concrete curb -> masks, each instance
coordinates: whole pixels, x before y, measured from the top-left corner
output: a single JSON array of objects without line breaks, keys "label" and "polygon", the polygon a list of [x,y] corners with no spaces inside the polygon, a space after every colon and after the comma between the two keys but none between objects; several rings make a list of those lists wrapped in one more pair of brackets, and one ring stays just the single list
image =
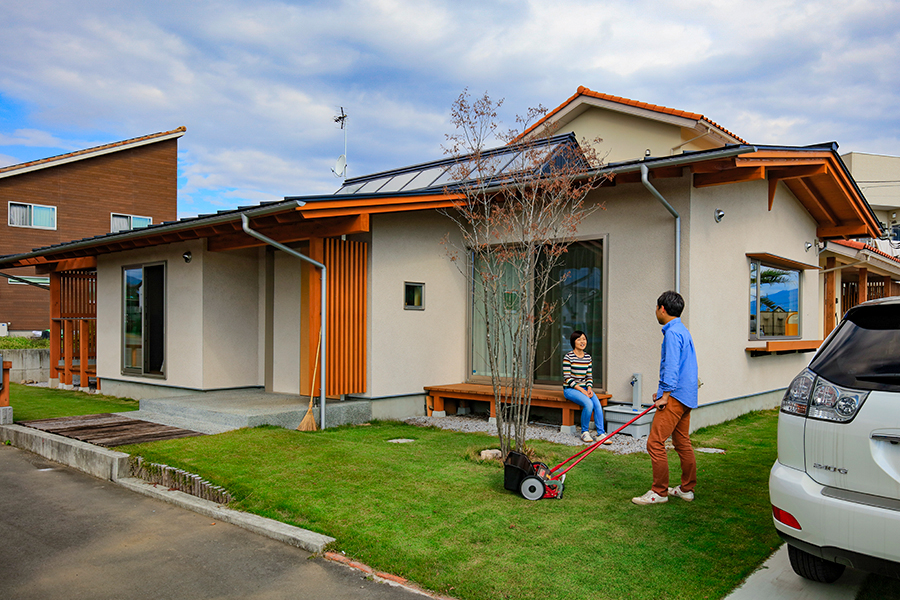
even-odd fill
[{"label": "concrete curb", "polygon": [[325,547],[336,540],[331,537],[262,517],[226,508],[213,502],[201,499],[192,495],[130,477],[129,455],[65,437],[18,425],[0,425],[0,442],[7,442],[16,447],[105,480],[111,481],[133,491],[162,500],[212,518],[238,526],[253,532],[314,553],[322,553]]},{"label": "concrete curb", "polygon": [[188,509],[221,522],[226,522],[270,538],[317,554],[322,553],[325,547],[336,540],[330,537],[263,517],[226,508],[213,502],[195,497],[189,494],[133,478],[121,478],[115,482],[128,489],[144,495],[156,498],[177,506]]},{"label": "concrete curb", "polygon": [[39,455],[58,463],[75,468],[98,478],[115,481],[121,476],[129,475],[128,454],[111,450],[80,441],[18,425],[0,425],[0,442],[9,441],[12,445]]}]

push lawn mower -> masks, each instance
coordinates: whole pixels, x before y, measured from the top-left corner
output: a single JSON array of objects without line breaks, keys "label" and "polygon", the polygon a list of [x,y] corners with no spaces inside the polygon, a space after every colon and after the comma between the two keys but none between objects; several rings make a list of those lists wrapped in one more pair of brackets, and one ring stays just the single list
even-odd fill
[{"label": "push lawn mower", "polygon": [[[532,501],[552,498],[561,499],[563,494],[565,478],[568,471],[585,458],[605,441],[621,431],[655,408],[655,404],[651,406],[613,432],[606,435],[578,453],[567,459],[552,469],[542,462],[531,462],[525,454],[513,451],[509,452],[504,463],[504,488],[511,491],[519,491],[524,498]],[[560,471],[563,466],[577,458],[574,462],[565,469]]]}]

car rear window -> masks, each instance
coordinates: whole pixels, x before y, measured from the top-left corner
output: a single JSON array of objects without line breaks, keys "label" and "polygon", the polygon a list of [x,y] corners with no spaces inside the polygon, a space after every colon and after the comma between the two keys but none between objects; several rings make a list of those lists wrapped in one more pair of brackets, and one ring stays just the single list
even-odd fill
[{"label": "car rear window", "polygon": [[900,304],[863,306],[849,311],[833,337],[810,364],[810,369],[820,376],[837,385],[864,390],[900,391]]}]

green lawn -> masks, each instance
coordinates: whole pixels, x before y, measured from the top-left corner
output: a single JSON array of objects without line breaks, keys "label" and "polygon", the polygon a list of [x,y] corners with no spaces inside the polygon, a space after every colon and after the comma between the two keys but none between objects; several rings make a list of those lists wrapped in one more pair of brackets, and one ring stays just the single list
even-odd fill
[{"label": "green lawn", "polygon": [[139,410],[139,401],[98,394],[88,394],[76,391],[58,390],[10,383],[10,404],[13,408],[13,417],[15,421],[24,421],[58,417]]},{"label": "green lawn", "polygon": [[[479,451],[496,445],[496,438],[386,422],[307,433],[275,428],[244,429],[224,434],[119,448],[163,464],[184,468],[228,489],[238,498],[235,507],[337,537],[336,548],[380,570],[400,574],[426,587],[463,599],[522,598],[702,598],[722,599],[771,554],[780,543],[771,524],[767,485],[768,471],[775,457],[777,411],[755,413],[692,434],[695,446],[725,448],[726,454],[698,454],[699,480],[694,503],[674,499],[662,506],[637,507],[629,499],[646,491],[650,483],[650,461],[646,454],[618,456],[599,449],[570,472],[564,499],[529,502],[504,489],[501,465],[476,459]],[[15,421],[138,409],[134,400],[11,384],[11,399]],[[864,583],[858,599],[900,599],[900,582],[872,575]],[[578,449],[534,441],[539,457],[553,466]],[[670,453],[673,477],[677,477],[677,455]],[[416,440],[408,444],[387,443],[396,437]]]},{"label": "green lawn", "polygon": [[[598,450],[570,472],[564,499],[530,502],[504,489],[501,465],[476,459],[479,450],[497,446],[494,438],[484,435],[456,433],[389,422],[306,433],[274,428],[245,429],[215,436],[182,439],[120,449],[188,470],[230,490],[238,499],[235,507],[333,536],[339,550],[378,569],[401,575],[431,589],[463,599],[513,598],[654,598],[717,599],[729,593],[780,545],[771,523],[767,486],[768,471],[775,458],[775,410],[746,416],[693,435],[697,445],[725,448],[726,454],[698,454],[699,482],[694,503],[674,499],[664,506],[637,507],[629,499],[646,491],[650,483],[650,461],[646,454],[620,456]],[[539,456],[552,465],[573,453],[573,448],[534,442]],[[407,444],[387,443],[396,437],[416,440]]]}]

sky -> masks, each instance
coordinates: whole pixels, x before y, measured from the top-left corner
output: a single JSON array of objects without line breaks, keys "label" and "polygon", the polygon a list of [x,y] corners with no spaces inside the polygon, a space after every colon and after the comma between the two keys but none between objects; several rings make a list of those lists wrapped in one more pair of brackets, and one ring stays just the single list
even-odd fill
[{"label": "sky", "polygon": [[344,134],[333,117],[346,112],[347,176],[357,176],[443,158],[452,104],[464,89],[504,100],[501,117],[509,127],[532,106],[557,107],[584,85],[591,90],[702,114],[753,144],[805,145],[837,141],[841,151],[900,155],[900,2],[867,0],[643,1],[510,0],[277,2],[268,0],[209,1],[0,0],[0,167],[186,126],[188,132],[179,139],[179,217],[187,217],[299,195],[328,194],[342,183],[330,170],[344,150]]}]

